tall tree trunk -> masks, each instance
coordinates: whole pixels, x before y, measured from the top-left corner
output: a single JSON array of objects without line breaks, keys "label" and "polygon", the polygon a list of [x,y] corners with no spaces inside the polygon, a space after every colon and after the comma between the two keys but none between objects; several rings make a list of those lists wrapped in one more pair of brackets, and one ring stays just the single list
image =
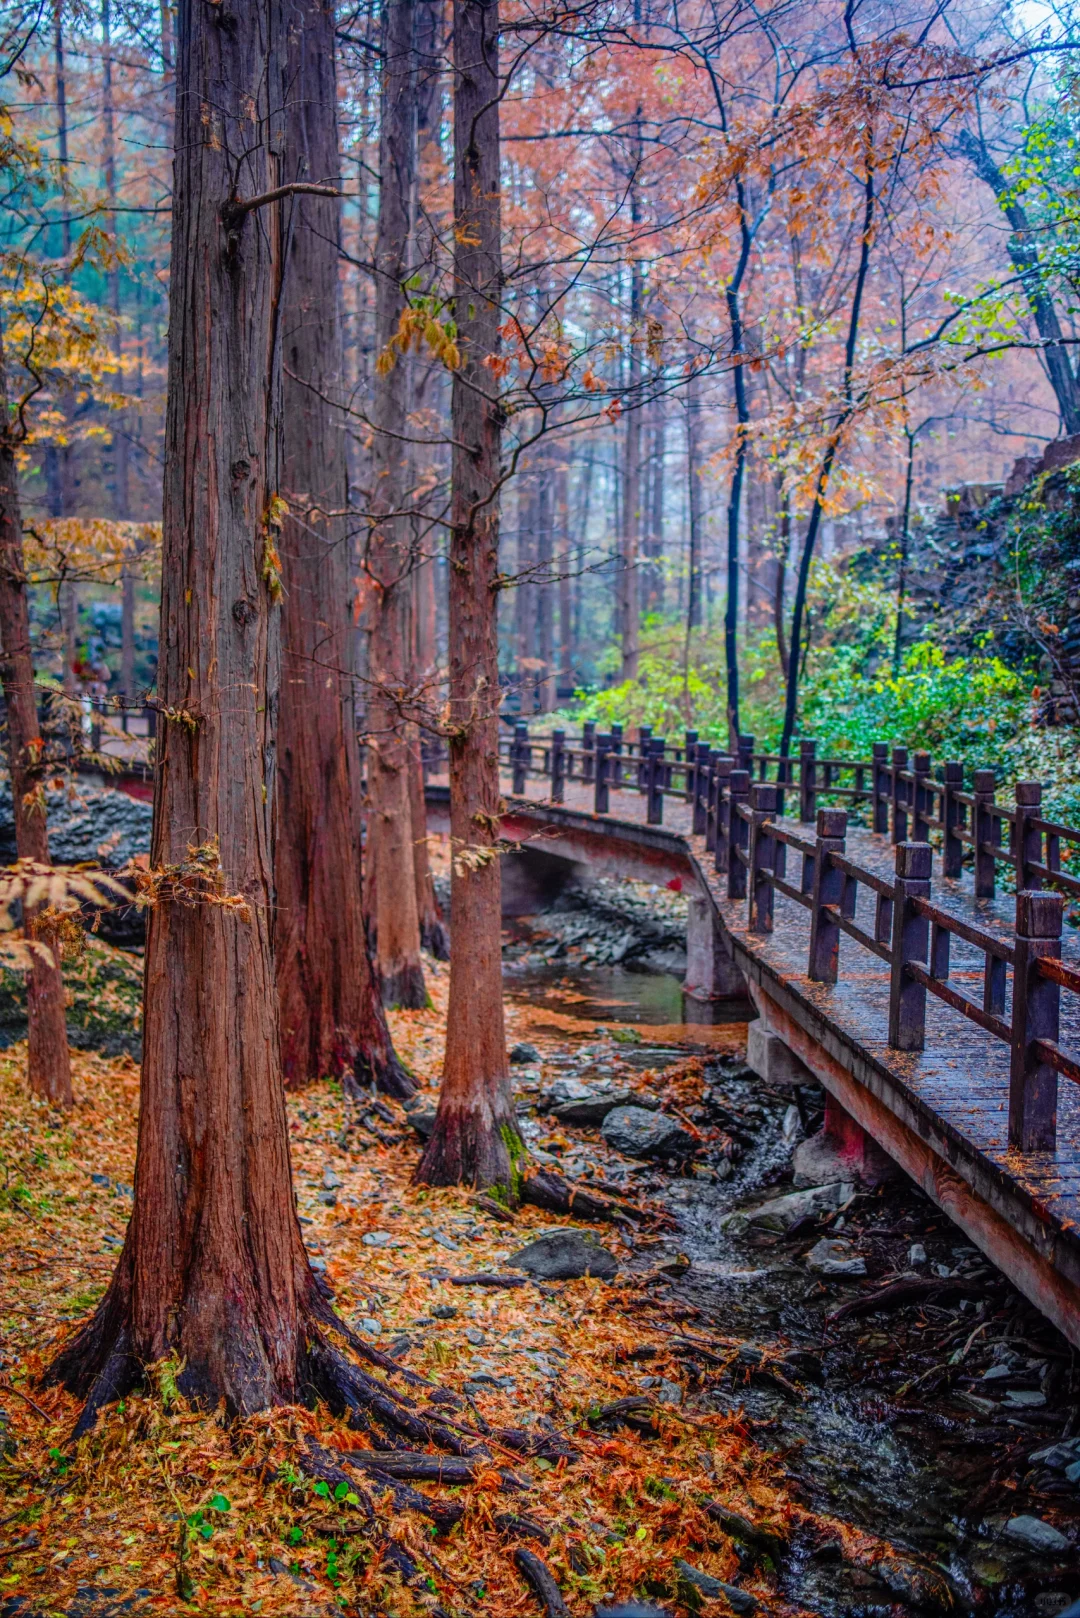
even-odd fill
[{"label": "tall tree trunk", "polygon": [[900,547],[896,596],[896,619],[892,663],[892,671],[894,678],[899,674],[902,660],[903,625],[909,556],[916,434],[911,428],[909,419],[905,419],[904,427],[906,446],[905,483],[901,522]]},{"label": "tall tree trunk", "polygon": [[297,1398],[305,1376],[307,1323],[319,1301],[295,1214],[277,1034],[270,928],[274,909],[271,826],[279,665],[280,586],[274,547],[281,414],[274,328],[282,265],[281,204],[242,214],[237,207],[236,178],[249,199],[279,184],[284,81],[279,0],[232,0],[229,29],[201,0],[182,0],[179,22],[159,688],[166,721],[157,772],[151,865],[163,880],[148,928],[144,1048],[134,1210],[117,1268],[100,1308],[55,1362],[52,1375],[88,1398],[77,1432],[92,1424],[99,1406],[132,1386],[144,1367],[171,1353],[182,1362],[178,1383],[187,1397],[242,1413]]},{"label": "tall tree trunk", "polygon": [[484,360],[498,353],[502,271],[499,141],[498,0],[454,0],[454,268],[456,317],[462,361],[453,378],[452,415],[453,460],[449,584],[449,721],[452,870],[450,983],[444,1073],[435,1128],[416,1175],[423,1184],[467,1183],[500,1187],[514,1195],[517,1163],[522,1151],[508,1078],[501,979],[501,879],[498,845],[501,798],[498,765],[499,684],[497,639],[498,501],[501,411],[496,380]]},{"label": "tall tree trunk", "polygon": [[[16,454],[16,439],[10,415],[3,337],[0,331],[0,672],[7,711],[9,768],[12,790],[18,858],[46,864],[50,863],[42,778],[43,770],[32,658]],[[72,1104],[70,1061],[65,1018],[65,992],[59,965],[36,954],[27,975],[28,1021],[28,1076],[31,1090],[54,1104],[67,1106]],[[26,932],[32,934],[34,917],[27,916]]]},{"label": "tall tree trunk", "polygon": [[554,448],[557,460],[554,476],[555,531],[557,548],[559,621],[557,670],[553,695],[557,705],[559,687],[573,686],[573,643],[569,500],[569,475],[566,446],[559,445]]},{"label": "tall tree trunk", "polygon": [[692,369],[687,381],[686,402],[686,440],[688,539],[687,611],[686,616],[687,635],[701,626],[702,616],[701,591],[702,529],[701,496],[701,465],[700,422],[701,412],[700,379]]},{"label": "tall tree trunk", "polygon": [[[116,159],[110,0],[103,0],[101,11],[103,83],[103,161],[105,189],[109,213],[109,229],[118,237],[118,188]],[[130,514],[128,441],[125,417],[113,432],[114,514],[118,520],[127,520]],[[120,265],[118,255],[109,269],[108,280],[109,299],[114,320],[113,351],[117,367],[117,387],[122,384],[123,344],[121,326],[121,296]]]},{"label": "tall tree trunk", "polygon": [[[414,1086],[394,1054],[366,941],[363,912],[360,825],[361,788],[351,680],[346,529],[347,478],[344,439],[331,402],[343,394],[338,279],[339,206],[336,199],[302,195],[290,199],[284,214],[285,271],[280,311],[284,373],[283,493],[290,508],[281,536],[283,677],[278,744],[274,935],[283,1072],[290,1088],[329,1075],[353,1074],[395,1094],[410,1094]],[[286,182],[333,184],[338,176],[334,12],[325,0],[285,0],[289,70],[284,167]]]},{"label": "tall tree trunk", "polygon": [[[622,518],[621,568],[619,576],[619,611],[622,648],[622,680],[636,680],[638,676],[640,596],[639,563],[641,512],[642,413],[640,400],[642,365],[639,325],[642,299],[642,272],[636,249],[630,268],[631,281],[628,374],[629,408],[626,418]],[[631,217],[635,233],[638,220],[638,188],[635,177],[631,182]],[[641,156],[640,112],[638,108],[635,173]]]},{"label": "tall tree trunk", "polygon": [[536,546],[537,583],[535,591],[536,609],[537,661],[536,682],[538,711],[543,714],[551,712],[555,705],[555,589],[553,577],[554,549],[554,505],[551,479],[550,446],[541,443],[537,457]]},{"label": "tall tree trunk", "polygon": [[1059,406],[1065,435],[1080,434],[1080,380],[1074,372],[1054,301],[1045,284],[1037,233],[1032,227],[1025,209],[993,158],[983,139],[964,130],[957,141],[979,177],[993,192],[1012,231],[1008,249],[1013,266],[1019,276],[1040,337],[1044,343],[1043,356],[1048,376]]},{"label": "tall tree trunk", "polygon": [[409,504],[408,401],[409,367],[389,349],[407,302],[409,221],[415,174],[416,117],[413,0],[387,0],[384,7],[380,157],[380,196],[375,268],[377,368],[371,410],[373,424],[371,522],[366,566],[374,588],[374,612],[369,647],[368,732],[368,856],[372,886],[368,905],[383,997],[386,1005],[419,1008],[427,1003],[420,953],[420,931],[416,900],[408,750],[401,700],[410,683],[409,612],[411,589],[411,518],[403,513]]}]

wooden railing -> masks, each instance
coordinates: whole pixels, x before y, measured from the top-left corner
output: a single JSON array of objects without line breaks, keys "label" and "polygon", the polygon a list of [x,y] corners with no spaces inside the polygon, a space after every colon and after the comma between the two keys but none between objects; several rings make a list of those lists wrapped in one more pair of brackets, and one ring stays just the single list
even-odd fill
[{"label": "wooden railing", "polygon": [[[1059,1045],[1062,994],[1080,994],[1080,973],[1060,959],[1065,896],[1080,897],[1080,879],[1062,868],[1062,844],[1080,852],[1080,830],[1043,817],[1039,782],[1020,782],[1012,806],[997,802],[993,771],[974,770],[969,791],[961,762],[948,761],[935,773],[929,753],[877,744],[869,760],[818,758],[814,741],[804,740],[791,760],[756,751],[752,737],[740,737],[737,753],[716,750],[688,731],[677,748],[643,730],[630,742],[618,725],[603,733],[587,723],[576,745],[562,729],[540,738],[518,723],[502,748],[515,793],[524,793],[528,776],[546,778],[551,802],[563,802],[568,781],[592,784],[594,812],[608,814],[611,790],[636,791],[646,799],[646,821],[661,825],[666,796],[692,805],[692,831],[703,838],[730,900],[746,900],[749,932],[771,933],[777,892],[809,912],[808,978],[830,985],[839,979],[841,939],[849,939],[890,968],[888,1044],[901,1052],[924,1049],[928,995],[1010,1047],[1008,1142],[1020,1152],[1051,1151],[1056,1145],[1058,1076],[1080,1083],[1080,1057]],[[974,898],[994,898],[999,864],[1011,867],[1016,889],[1014,928],[1006,938],[934,902],[931,896],[932,837],[939,837],[942,875],[959,879],[968,851],[974,865]],[[895,843],[895,872],[887,878],[847,856],[848,810],[817,805],[822,796],[868,806],[870,827]],[[950,966],[954,939],[983,957],[980,1001],[963,992]],[[814,829],[804,837],[780,820],[787,798],[797,802],[799,820]],[[788,853],[802,860],[796,882],[787,873]]]}]

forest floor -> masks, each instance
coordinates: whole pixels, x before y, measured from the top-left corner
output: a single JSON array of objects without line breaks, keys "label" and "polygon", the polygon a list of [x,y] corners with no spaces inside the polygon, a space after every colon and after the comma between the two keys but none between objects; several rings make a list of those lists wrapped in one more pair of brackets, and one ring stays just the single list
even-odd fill
[{"label": "forest floor", "polygon": [[[77,1402],[38,1380],[56,1346],[105,1290],[130,1215],[139,1073],[132,1057],[75,1053],[75,1109],[61,1117],[26,1094],[22,1045],[0,1052],[0,1434],[0,1613],[5,1618],[107,1618],[124,1613],[450,1615],[511,1618],[544,1610],[515,1557],[525,1551],[548,1566],[574,1618],[635,1599],[662,1613],[747,1614],[1058,1611],[1076,1593],[1077,1488],[1029,1453],[1067,1440],[1075,1425],[1071,1353],[1003,1281],[956,1255],[959,1234],[906,1185],[851,1199],[784,1232],[746,1232],[741,1249],[717,1248],[716,1209],[783,1190],[791,1098],[752,1095],[738,1054],[745,1028],[714,1029],[698,1053],[669,1049],[658,1069],[624,1060],[643,1036],[672,1041],[674,1029],[629,1033],[591,1026],[567,988],[508,1003],[508,1038],[535,1044],[515,1066],[524,1130],[538,1157],[589,1183],[621,1186],[630,1218],[592,1229],[618,1264],[618,1275],[488,1288],[454,1279],[512,1270],[516,1249],[568,1221],[525,1206],[511,1219],[463,1191],[413,1188],[420,1141],[399,1106],[351,1102],[325,1082],[288,1098],[294,1173],[304,1238],[343,1318],[402,1366],[458,1396],[457,1417],[485,1434],[487,1457],[465,1485],[412,1483],[418,1494],[463,1508],[460,1522],[445,1532],[352,1462],[371,1442],[324,1409],[284,1409],[235,1423],[184,1406],[170,1366],[151,1368],[146,1389],[105,1412],[93,1434],[71,1445]],[[697,1166],[678,1172],[621,1158],[589,1131],[557,1124],[539,1103],[545,1084],[590,1062],[678,1117],[699,1145]],[[442,1052],[448,969],[427,962],[431,1009],[391,1015],[395,1041],[433,1105]],[[380,1525],[423,1572],[410,1586],[394,1573],[349,1489],[318,1481],[308,1463],[313,1439],[378,1499]],[[910,1497],[924,1492],[916,1462],[896,1459],[906,1422],[918,1446],[943,1448],[959,1502],[913,1526]],[[867,1295],[895,1283],[914,1240],[924,1242],[939,1283],[867,1321]],[[868,1254],[863,1276],[814,1274],[806,1255],[826,1237]],[[495,1434],[508,1428],[563,1436],[574,1453],[552,1462],[507,1449]],[[739,1119],[758,1177],[739,1190]],[[1010,1530],[1021,1518],[1051,1535],[1042,1546]],[[849,1320],[830,1325],[829,1310],[862,1299]]]}]

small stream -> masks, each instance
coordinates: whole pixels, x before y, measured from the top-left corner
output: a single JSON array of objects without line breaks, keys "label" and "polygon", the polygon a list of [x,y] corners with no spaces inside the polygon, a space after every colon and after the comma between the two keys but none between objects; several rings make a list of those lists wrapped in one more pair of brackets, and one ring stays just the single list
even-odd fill
[{"label": "small stream", "polygon": [[[718,1409],[743,1409],[759,1444],[774,1452],[790,1493],[809,1507],[892,1541],[900,1553],[895,1566],[852,1566],[833,1543],[793,1539],[777,1566],[787,1598],[824,1618],[872,1618],[941,1611],[993,1614],[997,1618],[1052,1618],[1080,1594],[1080,1484],[1029,1458],[1080,1429],[1071,1349],[903,1175],[856,1196],[840,1213],[787,1233],[727,1234],[719,1226],[726,1213],[792,1191],[792,1149],[821,1123],[820,1091],[773,1092],[745,1066],[746,1021],[717,1021],[683,995],[678,976],[550,956],[549,917],[515,921],[507,942],[504,976],[509,998],[524,1011],[543,1060],[521,1078],[519,1110],[530,1146],[542,1156],[550,1125],[525,1105],[561,1074],[588,1082],[656,1076],[693,1053],[707,1057],[702,1115],[741,1118],[746,1142],[733,1160],[708,1158],[690,1173],[673,1173],[608,1152],[596,1131],[565,1129],[556,1160],[567,1175],[590,1178],[599,1142],[604,1177],[667,1204],[678,1226],[663,1238],[639,1241],[641,1269],[684,1255],[691,1263],[666,1288],[671,1305],[686,1307],[695,1334],[745,1340],[745,1365],[733,1375],[705,1379],[695,1398]],[[822,1236],[850,1239],[872,1281],[910,1275],[913,1252],[921,1273],[962,1278],[967,1295],[833,1324],[828,1313],[867,1288],[867,1279],[811,1272],[805,1260]],[[1048,1513],[1073,1543],[1063,1551],[1018,1541],[1005,1525],[1020,1518],[1045,1521]],[[754,1368],[755,1350],[780,1349],[792,1370],[786,1387]],[[1012,1406],[1006,1387],[1038,1390]],[[747,1545],[748,1564],[762,1552]]]}]

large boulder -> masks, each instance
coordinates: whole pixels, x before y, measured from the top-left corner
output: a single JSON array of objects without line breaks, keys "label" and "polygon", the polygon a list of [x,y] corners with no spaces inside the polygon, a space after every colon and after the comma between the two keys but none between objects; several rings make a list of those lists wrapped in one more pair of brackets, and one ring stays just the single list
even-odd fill
[{"label": "large boulder", "polygon": [[[127,864],[137,855],[149,853],[153,806],[116,789],[90,786],[75,781],[71,788],[49,790],[46,794],[50,855],[56,864],[96,863],[114,871]],[[0,862],[12,863],[17,857],[10,781],[0,784]]]},{"label": "large boulder", "polygon": [[607,1113],[601,1126],[602,1137],[610,1147],[628,1156],[642,1159],[690,1157],[695,1149],[695,1140],[677,1121],[660,1112],[651,1112],[638,1105],[616,1107]]}]

